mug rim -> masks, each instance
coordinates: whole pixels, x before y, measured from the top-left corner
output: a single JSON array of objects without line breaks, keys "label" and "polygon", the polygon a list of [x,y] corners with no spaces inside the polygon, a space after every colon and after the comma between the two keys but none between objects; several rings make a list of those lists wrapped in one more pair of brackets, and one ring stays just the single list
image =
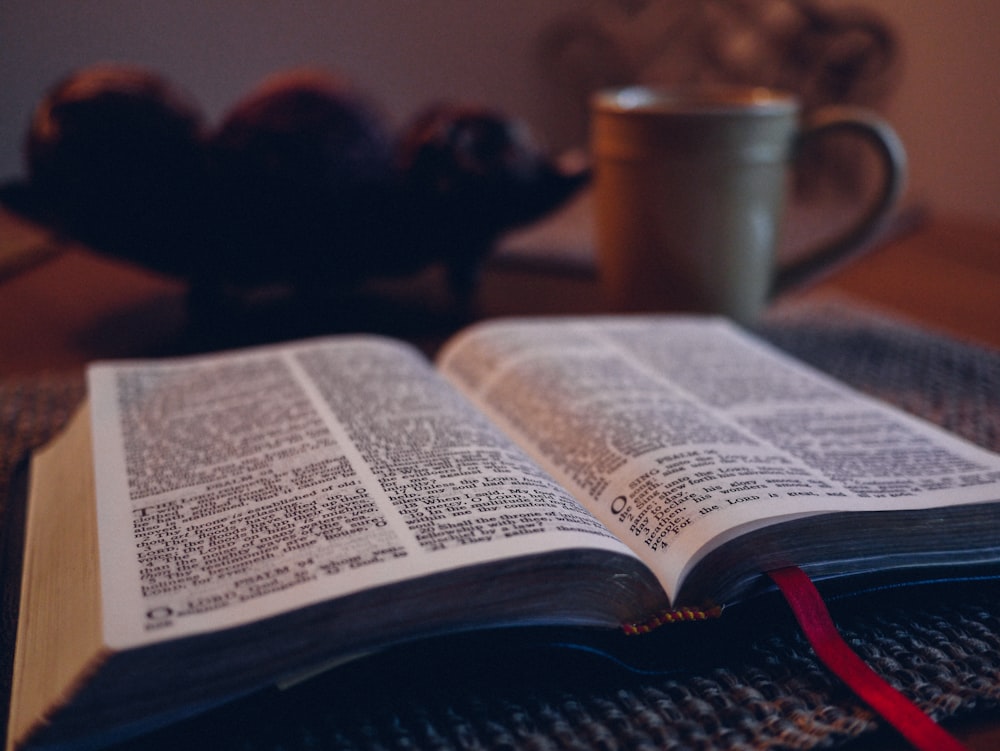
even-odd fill
[{"label": "mug rim", "polygon": [[638,84],[629,86],[608,88],[597,91],[592,97],[593,109],[607,113],[660,115],[664,114],[683,115],[776,115],[785,116],[796,113],[800,107],[797,97],[790,92],[762,86],[748,86],[721,84],[699,84],[679,86],[666,86]]}]

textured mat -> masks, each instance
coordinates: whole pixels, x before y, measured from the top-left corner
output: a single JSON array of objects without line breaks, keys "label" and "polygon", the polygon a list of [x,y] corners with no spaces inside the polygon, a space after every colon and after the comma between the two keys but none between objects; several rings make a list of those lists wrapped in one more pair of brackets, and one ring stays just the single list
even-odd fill
[{"label": "textured mat", "polygon": [[[838,748],[879,731],[879,722],[820,666],[789,618],[777,606],[763,618],[679,627],[621,643],[617,634],[603,643],[576,640],[573,633],[539,631],[509,636],[478,635],[415,645],[348,666],[291,689],[260,694],[160,732],[131,745],[135,748],[301,749],[326,748],[361,749],[619,749],[670,748],[795,749]],[[833,602],[830,609],[848,641],[880,673],[937,719],[970,715],[1000,707],[1000,586],[987,584],[924,590]],[[994,450],[1000,449],[1000,352],[976,348],[901,327],[868,322],[835,324],[800,319],[763,325],[759,332],[777,345],[845,381]],[[79,374],[51,374],[42,378],[0,380],[0,482],[6,482],[16,458],[54,433],[84,392]]]}]

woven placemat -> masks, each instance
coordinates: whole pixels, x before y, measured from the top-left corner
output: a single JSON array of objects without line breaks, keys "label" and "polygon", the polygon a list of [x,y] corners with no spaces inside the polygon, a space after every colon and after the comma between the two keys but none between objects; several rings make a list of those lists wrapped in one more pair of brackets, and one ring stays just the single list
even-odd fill
[{"label": "woven placemat", "polygon": [[[321,748],[366,749],[625,749],[659,748],[807,749],[840,747],[880,731],[879,721],[822,668],[790,619],[777,608],[762,618],[686,626],[631,640],[623,650],[612,636],[606,645],[572,641],[572,634],[475,635],[418,644],[350,665],[293,688],[256,695],[133,742],[129,748],[306,749]],[[992,583],[833,602],[831,612],[849,643],[884,677],[938,720],[992,710],[1000,706],[1000,589]],[[1000,354],[899,326],[862,323],[798,320],[767,323],[758,332],[779,346],[860,389],[940,424],[987,448],[1000,449]],[[0,483],[5,481],[18,456],[52,435],[84,393],[80,374],[0,379]]]}]

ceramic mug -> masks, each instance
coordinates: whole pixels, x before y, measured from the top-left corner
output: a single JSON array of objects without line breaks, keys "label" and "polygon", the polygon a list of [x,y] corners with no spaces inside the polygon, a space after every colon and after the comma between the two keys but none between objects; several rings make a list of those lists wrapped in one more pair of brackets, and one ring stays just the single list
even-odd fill
[{"label": "ceramic mug", "polygon": [[820,109],[803,122],[798,100],[792,95],[768,89],[743,87],[704,87],[674,90],[637,86],[596,93],[592,101],[591,148],[594,164],[595,226],[599,266],[607,303],[612,310],[688,310],[724,314],[744,324],[755,321],[775,289],[801,270],[777,270],[776,255],[785,209],[789,170],[804,142],[836,133],[851,133],[870,143],[879,157],[880,184],[875,199],[845,234],[809,256],[804,263],[813,267],[843,255],[869,236],[896,203],[905,181],[906,153],[894,129],[873,112],[852,106]]}]

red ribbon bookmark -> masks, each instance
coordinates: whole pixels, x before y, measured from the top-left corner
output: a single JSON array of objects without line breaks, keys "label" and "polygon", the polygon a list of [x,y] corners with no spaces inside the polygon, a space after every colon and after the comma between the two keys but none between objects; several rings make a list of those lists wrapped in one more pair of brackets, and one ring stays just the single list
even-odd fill
[{"label": "red ribbon bookmark", "polygon": [[864,662],[843,639],[836,627],[822,598],[810,578],[799,567],[787,567],[768,572],[770,577],[778,586],[819,659],[857,695],[920,751],[961,751],[965,747],[902,694],[890,685]]}]

